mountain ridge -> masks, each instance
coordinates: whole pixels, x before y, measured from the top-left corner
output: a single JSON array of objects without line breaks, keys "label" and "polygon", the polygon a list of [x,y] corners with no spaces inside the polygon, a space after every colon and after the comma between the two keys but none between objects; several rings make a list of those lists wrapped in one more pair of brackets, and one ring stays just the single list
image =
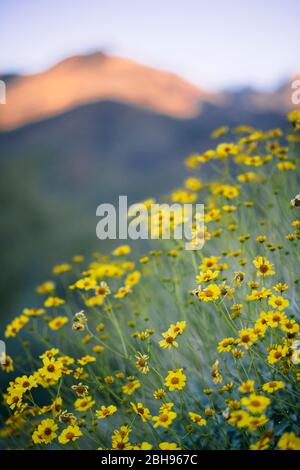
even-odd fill
[{"label": "mountain ridge", "polygon": [[69,57],[45,71],[36,74],[15,77],[7,82],[7,104],[0,114],[0,130],[7,130],[19,127],[27,123],[46,119],[50,116],[61,114],[68,110],[86,103],[95,102],[109,99],[152,110],[162,114],[172,115],[183,118],[188,118],[198,114],[203,100],[213,100],[215,95],[204,91],[173,73],[162,71],[116,56],[109,56],[100,52],[88,55]]},{"label": "mountain ridge", "polygon": [[44,71],[29,75],[7,75],[7,104],[0,109],[0,131],[4,132],[18,128],[27,124],[36,122],[60,115],[85,104],[99,102],[108,100],[127,104],[136,107],[150,110],[156,113],[171,116],[182,119],[190,119],[200,115],[205,104],[212,104],[224,109],[238,102],[246,110],[254,112],[268,110],[285,112],[293,106],[291,102],[291,81],[282,84],[277,90],[270,92],[263,92],[248,88],[242,91],[236,91],[212,92],[204,90],[174,73],[160,70],[136,62],[130,59],[109,55],[103,52],[95,52],[90,54],[70,56]]}]

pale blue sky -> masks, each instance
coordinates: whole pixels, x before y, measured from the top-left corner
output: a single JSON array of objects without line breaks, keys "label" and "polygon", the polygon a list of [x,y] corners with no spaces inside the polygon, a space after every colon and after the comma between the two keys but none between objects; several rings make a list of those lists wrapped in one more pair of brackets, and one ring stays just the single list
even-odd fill
[{"label": "pale blue sky", "polygon": [[300,0],[84,0],[0,0],[0,72],[14,71],[28,73],[39,71],[70,55],[102,49],[113,54],[126,56],[146,64],[176,72],[204,88],[217,89],[248,84],[263,87],[271,87],[300,71]]}]

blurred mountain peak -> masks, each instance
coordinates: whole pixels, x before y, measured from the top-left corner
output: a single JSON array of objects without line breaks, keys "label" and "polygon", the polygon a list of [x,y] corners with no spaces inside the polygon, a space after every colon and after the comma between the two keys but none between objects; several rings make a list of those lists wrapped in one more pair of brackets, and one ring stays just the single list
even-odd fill
[{"label": "blurred mountain peak", "polygon": [[274,91],[266,92],[258,91],[250,87],[217,93],[210,93],[187,81],[174,73],[147,66],[126,58],[111,55],[103,51],[95,51],[88,54],[71,56],[61,61],[47,70],[32,75],[18,76],[11,76],[7,81],[7,105],[0,107],[0,131],[8,131],[22,126],[54,117],[81,106],[106,101],[111,101],[124,104],[174,118],[189,119],[200,115],[205,104],[215,105],[223,109],[229,106],[236,106],[246,111],[269,111],[283,113],[293,106],[291,99],[293,91],[291,85],[293,80],[299,79],[299,73],[293,79],[284,83]]},{"label": "blurred mountain peak", "polygon": [[17,77],[8,83],[7,92],[7,105],[1,109],[0,118],[0,130],[7,130],[13,129],[29,123],[49,118],[85,104],[108,100],[125,103],[174,117],[187,118],[193,117],[200,113],[201,104],[203,100],[213,101],[217,96],[204,91],[173,73],[159,70],[122,57],[112,56],[100,51],[85,55],[73,56],[63,60],[49,69],[37,74]]},{"label": "blurred mountain peak", "polygon": [[60,61],[52,66],[49,70],[56,70],[60,68],[69,67],[75,67],[85,65],[90,65],[94,62],[104,61],[109,59],[111,57],[103,51],[98,50],[96,51],[84,54],[78,54],[71,56],[65,58]]}]

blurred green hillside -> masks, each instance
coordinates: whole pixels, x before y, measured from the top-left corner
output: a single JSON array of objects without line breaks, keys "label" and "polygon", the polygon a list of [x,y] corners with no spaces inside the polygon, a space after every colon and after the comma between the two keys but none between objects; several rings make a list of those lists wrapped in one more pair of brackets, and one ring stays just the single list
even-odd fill
[{"label": "blurred green hillside", "polygon": [[42,279],[46,277],[54,263],[68,260],[74,254],[106,249],[106,244],[97,240],[95,233],[96,221],[95,213],[97,205],[103,202],[117,202],[118,195],[127,194],[130,202],[166,193],[182,180],[182,158],[190,153],[204,151],[209,144],[207,138],[211,131],[225,122],[232,125],[243,122],[265,128],[272,124],[283,126],[284,117],[273,113],[245,114],[235,108],[222,109],[208,105],[200,117],[192,119],[176,119],[123,104],[111,102],[102,102],[84,106],[48,120],[26,126],[11,132],[0,133],[0,152],[1,256],[0,290],[2,315],[12,315],[15,310],[31,303],[29,291]]}]

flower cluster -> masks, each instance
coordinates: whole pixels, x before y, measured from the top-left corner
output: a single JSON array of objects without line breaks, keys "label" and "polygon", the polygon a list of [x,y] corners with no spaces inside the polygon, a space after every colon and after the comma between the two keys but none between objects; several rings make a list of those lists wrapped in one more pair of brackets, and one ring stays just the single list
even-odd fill
[{"label": "flower cluster", "polygon": [[[5,329],[9,352],[0,368],[4,422],[0,429],[1,446],[17,448],[148,450],[207,449],[300,450],[299,421],[300,374],[299,275],[300,200],[299,195],[299,146],[300,112],[296,110],[287,116],[292,126],[286,135],[279,129],[264,131],[246,125],[230,129],[226,126],[212,132],[217,144],[205,152],[188,156],[186,166],[193,174],[167,198],[178,203],[205,202],[204,229],[205,245],[200,251],[184,251],[184,245],[179,239],[162,240],[139,259],[130,245],[117,246],[110,254],[94,253],[90,261],[80,255],[53,268],[51,277],[37,287],[37,306],[25,308]],[[159,236],[163,227],[163,210],[154,215],[153,231]],[[180,211],[173,216],[173,228],[183,219]]]}]

